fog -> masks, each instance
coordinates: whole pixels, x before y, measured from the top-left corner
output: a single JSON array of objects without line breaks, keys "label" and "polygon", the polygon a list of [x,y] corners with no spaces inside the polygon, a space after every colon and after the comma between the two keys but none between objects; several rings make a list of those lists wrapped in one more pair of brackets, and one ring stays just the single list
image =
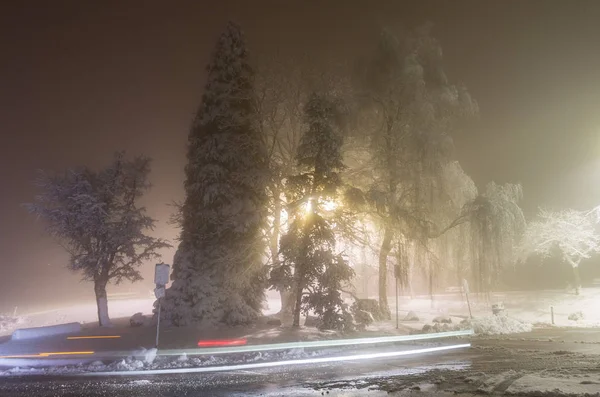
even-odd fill
[{"label": "fog", "polygon": [[[250,50],[256,54],[308,54],[315,59],[354,62],[377,36],[380,26],[414,26],[429,20],[434,23],[433,35],[441,41],[447,73],[453,81],[463,82],[480,105],[480,117],[455,136],[456,155],[466,172],[482,187],[487,181],[523,183],[525,215],[533,215],[539,206],[586,209],[600,204],[600,112],[600,52],[596,51],[599,34],[600,3],[594,1],[571,3],[563,1],[493,2],[470,1],[360,2],[284,2],[270,1],[178,2],[176,7],[159,2],[115,4],[69,1],[41,2],[4,2],[0,7],[0,50],[4,57],[0,67],[0,129],[3,139],[0,152],[0,312],[12,310],[14,306],[30,308],[94,298],[92,288],[66,269],[67,257],[62,248],[44,234],[43,225],[20,206],[35,199],[34,181],[36,169],[60,170],[77,165],[99,166],[108,162],[113,151],[124,149],[130,154],[145,154],[153,158],[152,190],[145,198],[149,213],[159,221],[153,235],[175,241],[178,231],[166,221],[173,210],[169,203],[182,200],[186,141],[192,117],[200,102],[206,66],[215,40],[228,19],[236,20],[246,31]],[[152,289],[153,263],[147,263],[143,271],[145,281],[109,288],[109,292],[131,292],[146,294]],[[164,251],[163,261],[171,264],[174,249]]]}]

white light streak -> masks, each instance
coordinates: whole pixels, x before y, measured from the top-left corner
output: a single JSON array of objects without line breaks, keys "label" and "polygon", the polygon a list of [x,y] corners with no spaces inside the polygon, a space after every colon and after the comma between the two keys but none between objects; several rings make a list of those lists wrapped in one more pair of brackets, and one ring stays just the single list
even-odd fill
[{"label": "white light streak", "polygon": [[[295,342],[268,344],[236,346],[227,347],[175,349],[159,350],[157,356],[178,356],[185,354],[188,356],[228,354],[297,349],[314,348],[325,348],[339,346],[347,346],[370,345],[411,341],[438,339],[452,337],[461,337],[470,336],[474,334],[473,330],[465,330],[461,331],[453,331],[427,334],[407,335],[364,338],[357,338],[311,341]],[[131,354],[129,351],[106,351],[102,352],[96,352],[95,357],[126,357]]]},{"label": "white light streak", "polygon": [[167,374],[200,373],[243,370],[278,367],[293,365],[320,364],[336,362],[355,361],[370,359],[387,358],[429,353],[470,347],[471,345],[469,343],[453,345],[400,351],[351,355],[334,357],[330,357],[303,359],[258,363],[206,367],[190,368],[177,368],[153,370],[118,371],[82,373],[77,376],[89,376],[95,377],[116,376],[154,375]]}]

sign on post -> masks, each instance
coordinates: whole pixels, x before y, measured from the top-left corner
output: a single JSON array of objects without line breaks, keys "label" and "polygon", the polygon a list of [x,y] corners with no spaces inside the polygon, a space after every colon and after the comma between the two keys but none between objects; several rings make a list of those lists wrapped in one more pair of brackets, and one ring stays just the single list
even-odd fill
[{"label": "sign on post", "polygon": [[155,268],[155,272],[154,283],[158,286],[164,286],[168,283],[169,279],[170,269],[170,265],[165,264],[163,263],[159,263],[161,264],[156,264]]},{"label": "sign on post", "polygon": [[165,295],[165,287],[169,280],[170,269],[170,265],[161,263],[155,265],[155,274],[154,281],[156,285],[154,292],[158,302],[157,301],[158,310],[156,335],[155,346],[158,350],[159,340],[160,317],[161,315],[161,303],[162,299]]}]

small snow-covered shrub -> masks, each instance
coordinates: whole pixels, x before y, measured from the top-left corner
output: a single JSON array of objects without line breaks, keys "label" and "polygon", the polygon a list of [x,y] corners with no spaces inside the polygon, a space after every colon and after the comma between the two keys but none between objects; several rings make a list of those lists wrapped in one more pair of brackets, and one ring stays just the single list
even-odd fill
[{"label": "small snow-covered shrub", "polygon": [[414,311],[410,311],[404,318],[403,321],[418,321],[420,320],[418,316]]},{"label": "small snow-covered shrub", "polygon": [[145,322],[144,315],[140,312],[136,313],[130,318],[130,326],[133,327],[139,327],[144,325],[144,320]]},{"label": "small snow-covered shrub", "polygon": [[578,311],[578,312],[571,313],[568,317],[568,320],[576,321],[580,321],[584,319],[584,315],[582,311]]},{"label": "small snow-covered shrub", "polygon": [[352,332],[355,328],[354,319],[351,313],[346,307],[342,307],[342,308],[338,310],[330,309],[325,311],[321,317],[321,321],[317,328],[321,331],[328,330],[334,330],[344,332]]},{"label": "small snow-covered shrub", "polygon": [[432,321],[435,323],[447,324],[451,324],[452,323],[452,319],[448,316],[437,316],[439,317],[435,317]]},{"label": "small snow-covered shrub", "polygon": [[362,310],[358,310],[353,312],[354,320],[358,329],[363,330],[374,322],[374,319],[371,313],[367,311]]},{"label": "small snow-covered shrub", "polygon": [[357,312],[360,311],[364,311],[370,313],[374,321],[381,321],[385,319],[384,313],[381,310],[378,301],[374,299],[357,299],[352,306],[352,310]]}]

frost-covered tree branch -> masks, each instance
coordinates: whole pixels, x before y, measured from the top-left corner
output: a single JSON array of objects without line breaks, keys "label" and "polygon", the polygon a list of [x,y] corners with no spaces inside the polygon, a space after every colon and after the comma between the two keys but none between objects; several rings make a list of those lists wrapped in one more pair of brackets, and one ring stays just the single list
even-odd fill
[{"label": "frost-covered tree branch", "polygon": [[577,294],[581,286],[579,277],[578,268],[582,260],[590,258],[592,254],[600,252],[600,235],[597,223],[598,208],[589,211],[579,211],[571,209],[552,211],[545,209],[540,209],[537,220],[529,224],[519,247],[520,260],[524,260],[534,254],[544,257],[549,257],[554,249],[558,248],[564,260],[573,268]]},{"label": "frost-covered tree branch", "polygon": [[86,168],[70,169],[59,176],[41,172],[36,184],[41,191],[34,203],[24,205],[27,209],[45,222],[48,231],[70,255],[69,268],[74,271],[81,272],[84,280],[93,281],[98,308],[98,317],[101,326],[109,325],[107,306],[106,285],[110,282],[119,283],[125,280],[134,282],[143,279],[138,269],[145,262],[159,257],[158,250],[171,246],[166,241],[148,236],[146,232],[153,229],[155,222],[137,202],[150,187],[148,176],[150,172],[150,159],[141,156],[127,161],[122,153],[117,153],[111,165],[98,171]]}]

